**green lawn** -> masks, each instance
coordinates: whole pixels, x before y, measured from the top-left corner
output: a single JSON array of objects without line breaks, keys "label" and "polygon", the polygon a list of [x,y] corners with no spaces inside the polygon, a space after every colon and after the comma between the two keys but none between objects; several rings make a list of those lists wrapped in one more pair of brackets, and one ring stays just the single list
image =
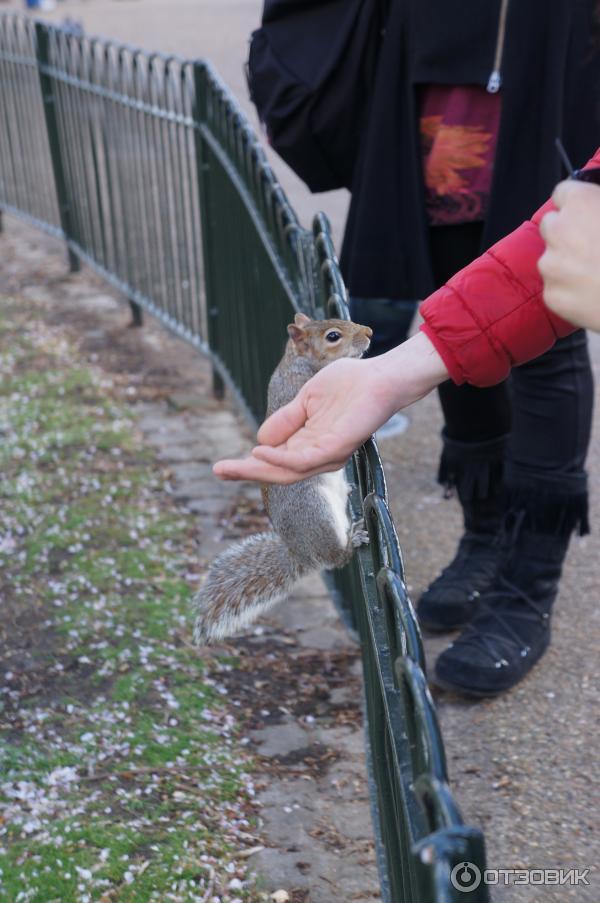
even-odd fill
[{"label": "green lawn", "polygon": [[255,901],[263,899],[247,872],[245,853],[254,845],[251,764],[217,679],[211,679],[191,642],[189,598],[198,579],[192,517],[175,509],[163,489],[161,470],[136,433],[126,404],[120,401],[103,374],[81,365],[73,348],[20,304],[0,299],[0,694],[0,901],[41,903],[79,901]]}]

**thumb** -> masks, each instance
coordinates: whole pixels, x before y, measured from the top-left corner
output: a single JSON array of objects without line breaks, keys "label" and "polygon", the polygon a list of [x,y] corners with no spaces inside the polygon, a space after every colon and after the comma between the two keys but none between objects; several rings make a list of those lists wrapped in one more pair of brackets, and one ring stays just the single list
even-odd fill
[{"label": "thumb", "polygon": [[552,195],[552,200],[557,208],[561,210],[567,203],[571,203],[575,200],[588,196],[590,185],[582,181],[566,180],[561,182],[556,186]]},{"label": "thumb", "polygon": [[546,244],[548,244],[559,215],[557,211],[555,210],[546,213],[542,218],[539,225],[540,233]]},{"label": "thumb", "polygon": [[272,414],[263,424],[260,428],[257,435],[258,442],[263,445],[277,446],[283,443],[303,426],[307,419],[307,413],[304,405],[302,389],[299,394],[289,403]]}]

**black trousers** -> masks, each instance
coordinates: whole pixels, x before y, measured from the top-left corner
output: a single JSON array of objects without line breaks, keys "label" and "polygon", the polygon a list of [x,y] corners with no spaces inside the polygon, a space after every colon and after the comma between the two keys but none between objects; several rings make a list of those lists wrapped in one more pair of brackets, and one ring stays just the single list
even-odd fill
[{"label": "black trousers", "polygon": [[[572,528],[577,522],[582,530],[586,529],[587,481],[584,466],[590,440],[593,402],[593,380],[585,331],[580,330],[556,342],[553,348],[535,360],[515,368],[507,381],[497,386],[480,389],[466,385],[458,386],[449,381],[440,386],[439,395],[445,419],[445,435],[449,441],[459,443],[467,463],[470,449],[482,448],[486,442],[507,435],[503,479],[517,497],[544,500],[538,503],[564,520],[566,506],[568,520]],[[479,255],[482,224],[474,223],[455,226],[430,228],[430,246],[436,285],[440,286]]]}]

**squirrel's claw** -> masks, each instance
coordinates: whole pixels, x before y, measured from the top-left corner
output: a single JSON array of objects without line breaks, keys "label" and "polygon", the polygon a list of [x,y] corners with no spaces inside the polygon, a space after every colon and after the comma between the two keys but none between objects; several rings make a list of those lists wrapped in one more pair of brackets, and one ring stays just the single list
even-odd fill
[{"label": "squirrel's claw", "polygon": [[368,545],[370,541],[368,531],[367,531],[364,518],[361,518],[353,523],[352,526],[350,540],[352,548],[357,548],[363,545]]}]

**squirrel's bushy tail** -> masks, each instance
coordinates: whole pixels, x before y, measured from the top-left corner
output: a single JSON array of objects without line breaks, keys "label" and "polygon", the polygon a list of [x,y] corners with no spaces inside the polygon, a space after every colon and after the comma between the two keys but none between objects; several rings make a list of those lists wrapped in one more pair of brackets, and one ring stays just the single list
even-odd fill
[{"label": "squirrel's bushy tail", "polygon": [[194,637],[197,643],[202,644],[231,635],[254,620],[264,611],[285,597],[299,578],[310,569],[297,562],[277,534],[272,531],[251,536],[223,552],[211,564],[205,582],[195,598],[196,614]]}]

